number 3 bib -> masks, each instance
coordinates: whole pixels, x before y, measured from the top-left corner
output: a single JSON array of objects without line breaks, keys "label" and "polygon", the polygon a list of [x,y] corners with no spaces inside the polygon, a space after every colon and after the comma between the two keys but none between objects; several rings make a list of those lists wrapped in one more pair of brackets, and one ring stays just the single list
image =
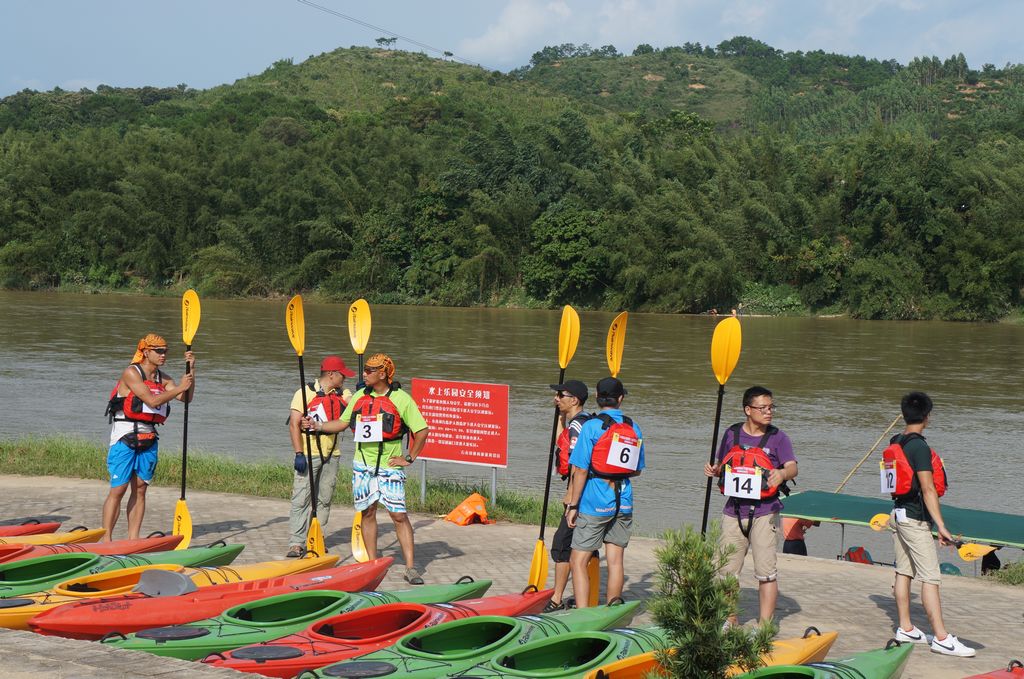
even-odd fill
[{"label": "number 3 bib", "polygon": [[378,414],[371,416],[367,416],[357,415],[354,431],[354,439],[356,443],[375,443],[384,441],[383,432],[383,428],[382,415]]}]

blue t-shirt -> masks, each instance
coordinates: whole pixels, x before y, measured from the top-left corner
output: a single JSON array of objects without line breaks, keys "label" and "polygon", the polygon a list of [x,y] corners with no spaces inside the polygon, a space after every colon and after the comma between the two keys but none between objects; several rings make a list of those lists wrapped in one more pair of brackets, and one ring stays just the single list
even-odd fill
[{"label": "blue t-shirt", "polygon": [[[606,479],[593,478],[588,479],[579,501],[579,513],[594,516],[609,516],[615,513],[615,492],[614,483]],[[596,417],[584,422],[570,457],[570,464],[585,470],[589,470],[594,445],[605,431],[601,420]],[[633,514],[633,497],[630,479],[622,479],[621,484],[619,513],[626,515]],[[640,428],[634,420],[633,427],[641,441],[637,471],[643,470],[645,464],[643,436]],[[605,409],[600,412],[609,416],[616,422],[623,422],[623,412],[618,409]]]}]

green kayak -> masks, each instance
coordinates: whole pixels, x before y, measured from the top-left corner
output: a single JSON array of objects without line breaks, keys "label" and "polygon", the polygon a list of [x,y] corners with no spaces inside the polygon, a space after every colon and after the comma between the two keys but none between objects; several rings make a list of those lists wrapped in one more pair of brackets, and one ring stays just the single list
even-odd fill
[{"label": "green kayak", "polygon": [[35,593],[50,589],[62,582],[87,575],[118,569],[153,564],[173,564],[192,567],[229,565],[245,547],[240,544],[235,544],[129,555],[101,555],[90,553],[64,553],[0,564],[0,608],[6,604],[3,600]]},{"label": "green kayak", "polygon": [[481,616],[445,623],[409,634],[390,647],[322,668],[315,675],[319,677],[387,677],[391,679],[431,679],[444,676],[464,676],[463,672],[500,654],[518,648],[531,641],[572,636],[576,632],[602,629],[628,623],[637,612],[640,601],[620,604],[515,617]]},{"label": "green kayak", "polygon": [[772,677],[779,679],[898,679],[902,674],[913,649],[913,644],[890,640],[885,648],[867,652],[841,659],[800,665],[782,665],[765,667],[740,675],[735,679],[748,679]]},{"label": "green kayak", "polygon": [[145,651],[158,655],[190,660],[201,659],[211,654],[274,639],[303,630],[321,618],[379,605],[402,602],[419,603],[439,603],[479,597],[492,585],[490,580],[472,581],[464,578],[454,584],[442,585],[427,585],[398,591],[349,593],[337,591],[315,590],[290,593],[257,600],[230,608],[219,616],[187,624],[147,629],[127,636],[119,635],[100,640],[118,647]]},{"label": "green kayak", "polygon": [[460,677],[496,678],[501,677],[541,677],[551,679],[575,679],[610,662],[664,648],[669,644],[666,632],[660,626],[640,629],[615,629],[603,632],[597,631],[574,633],[537,641],[505,651],[460,673]]}]

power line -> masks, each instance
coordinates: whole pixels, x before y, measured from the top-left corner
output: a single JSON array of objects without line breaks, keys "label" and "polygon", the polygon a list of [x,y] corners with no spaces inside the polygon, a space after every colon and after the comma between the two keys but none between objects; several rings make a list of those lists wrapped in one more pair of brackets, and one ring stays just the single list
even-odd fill
[{"label": "power line", "polygon": [[389,30],[369,23],[315,3],[308,0],[296,0],[300,3],[357,24],[380,32],[397,39],[405,41],[429,51],[439,54],[468,65],[479,66],[479,64],[470,61],[457,56],[449,51],[440,49],[399,34]]}]

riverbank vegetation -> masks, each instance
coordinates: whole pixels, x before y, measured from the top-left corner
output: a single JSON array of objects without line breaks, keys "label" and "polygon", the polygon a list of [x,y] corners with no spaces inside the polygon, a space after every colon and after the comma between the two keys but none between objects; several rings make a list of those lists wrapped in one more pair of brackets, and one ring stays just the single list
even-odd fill
[{"label": "riverbank vegetation", "polygon": [[[33,476],[56,476],[100,480],[109,480],[106,464],[107,449],[85,440],[63,437],[28,437],[15,440],[0,440],[0,473]],[[189,453],[187,488],[193,490],[223,492],[228,488],[233,494],[282,499],[290,499],[294,472],[290,463],[242,462],[220,456]],[[421,502],[418,481],[411,479],[407,491],[407,504],[410,512],[438,515],[446,515],[472,493],[477,492],[489,498],[490,486],[464,484],[445,480],[432,480],[428,478],[426,500]],[[539,526],[541,512],[541,500],[513,492],[498,491],[497,503],[489,501],[486,506],[489,518]],[[153,485],[159,487],[181,487],[181,451],[161,453]],[[332,503],[352,506],[351,479],[343,462]],[[557,526],[561,514],[549,511],[548,524]]]},{"label": "riverbank vegetation", "polygon": [[152,87],[20,93],[0,100],[0,287],[23,288],[176,290],[194,286],[202,295],[270,295],[303,291],[346,301],[361,296],[374,303],[556,306],[682,312],[738,307],[750,313],[848,313],[861,318],[995,320],[1021,309],[1024,279],[1024,65],[970,67],[962,56],[916,58],[908,64],[817,52],[785,52],[740,36],[713,47],[692,43],[659,49],[643,44],[629,57],[610,46],[545,46],[524,68],[505,74],[411,53],[365,48],[338,49],[296,64],[284,59],[257,75],[206,91]]}]

